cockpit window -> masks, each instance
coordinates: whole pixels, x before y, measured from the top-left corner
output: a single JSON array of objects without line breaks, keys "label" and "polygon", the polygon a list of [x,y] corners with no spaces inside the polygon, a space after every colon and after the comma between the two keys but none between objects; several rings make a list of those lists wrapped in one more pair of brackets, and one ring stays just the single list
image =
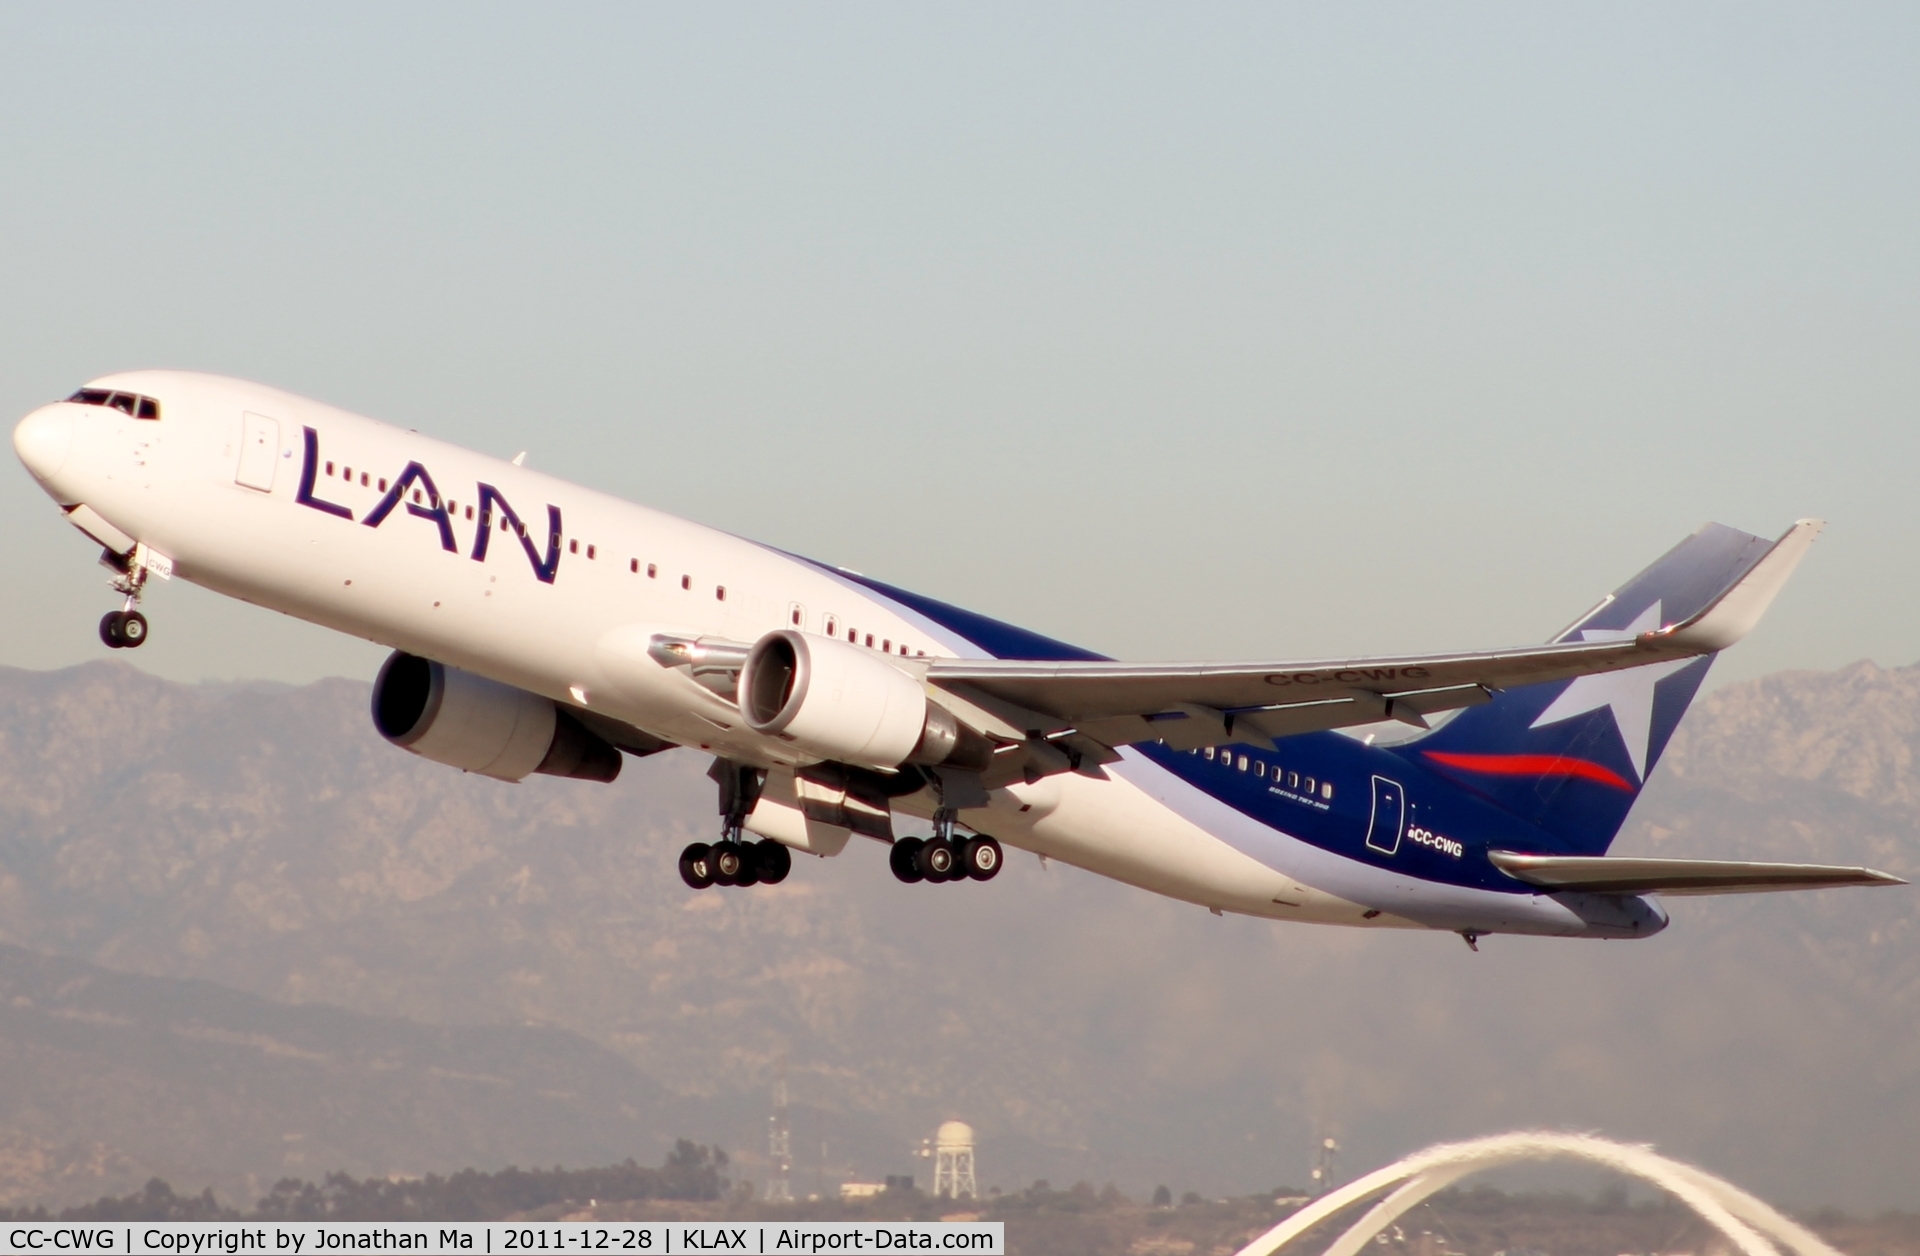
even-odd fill
[{"label": "cockpit window", "polygon": [[157,421],[160,417],[159,402],[154,398],[123,392],[83,388],[69,397],[67,401],[81,404],[114,408],[139,419]]}]

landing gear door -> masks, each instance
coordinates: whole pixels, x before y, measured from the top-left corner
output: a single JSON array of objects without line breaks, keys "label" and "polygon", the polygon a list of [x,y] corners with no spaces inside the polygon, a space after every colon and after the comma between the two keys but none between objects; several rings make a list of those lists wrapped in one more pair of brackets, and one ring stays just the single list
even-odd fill
[{"label": "landing gear door", "polygon": [[279,424],[274,418],[246,412],[243,416],[243,431],[236,483],[263,492],[272,492],[279,451]]},{"label": "landing gear door", "polygon": [[1405,827],[1406,809],[1404,791],[1400,784],[1387,778],[1376,775],[1372,777],[1372,811],[1366,841],[1367,847],[1387,855],[1395,855]]}]

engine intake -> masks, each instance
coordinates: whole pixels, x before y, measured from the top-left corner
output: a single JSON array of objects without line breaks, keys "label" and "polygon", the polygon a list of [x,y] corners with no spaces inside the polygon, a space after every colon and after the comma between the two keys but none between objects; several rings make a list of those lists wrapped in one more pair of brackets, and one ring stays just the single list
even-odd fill
[{"label": "engine intake", "polygon": [[467,771],[515,782],[535,773],[606,782],[616,779],[622,764],[621,752],[547,698],[398,650],[382,666],[372,692],[372,718],[377,729],[388,741],[422,757]]},{"label": "engine intake", "polygon": [[738,700],[746,723],[756,732],[783,737],[805,751],[823,759],[860,766],[891,769],[906,764],[984,766],[992,750],[987,740],[932,700],[917,679],[871,652],[834,639],[779,629],[762,637],[750,650],[740,673]]}]

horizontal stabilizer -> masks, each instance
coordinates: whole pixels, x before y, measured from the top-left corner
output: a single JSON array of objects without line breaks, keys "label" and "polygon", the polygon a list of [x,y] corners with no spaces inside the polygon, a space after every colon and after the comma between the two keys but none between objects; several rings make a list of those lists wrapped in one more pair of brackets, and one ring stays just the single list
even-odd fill
[{"label": "horizontal stabilizer", "polygon": [[1623,857],[1545,856],[1491,850],[1489,860],[1508,876],[1546,890],[1614,894],[1708,895],[1797,890],[1844,886],[1905,885],[1904,879],[1868,868],[1799,864]]}]

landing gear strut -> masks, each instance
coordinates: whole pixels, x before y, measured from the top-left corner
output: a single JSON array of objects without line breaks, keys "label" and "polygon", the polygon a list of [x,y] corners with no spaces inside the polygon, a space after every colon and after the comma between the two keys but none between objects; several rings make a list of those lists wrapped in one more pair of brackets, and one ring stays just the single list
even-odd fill
[{"label": "landing gear strut", "polygon": [[136,648],[145,642],[149,634],[147,618],[137,609],[148,575],[148,567],[132,560],[132,556],[121,557],[109,551],[103,554],[103,561],[116,572],[111,586],[124,597],[122,609],[106,614],[100,622],[99,631],[102,642],[110,648]]},{"label": "landing gear strut", "polygon": [[719,787],[720,812],[723,818],[721,840],[715,843],[692,843],[682,852],[679,863],[680,876],[689,887],[700,890],[713,885],[745,887],[757,884],[779,884],[791,871],[791,851],[784,845],[769,838],[750,843],[744,836],[744,821],[758,801],[765,777],[759,769],[717,758],[709,772]]}]

